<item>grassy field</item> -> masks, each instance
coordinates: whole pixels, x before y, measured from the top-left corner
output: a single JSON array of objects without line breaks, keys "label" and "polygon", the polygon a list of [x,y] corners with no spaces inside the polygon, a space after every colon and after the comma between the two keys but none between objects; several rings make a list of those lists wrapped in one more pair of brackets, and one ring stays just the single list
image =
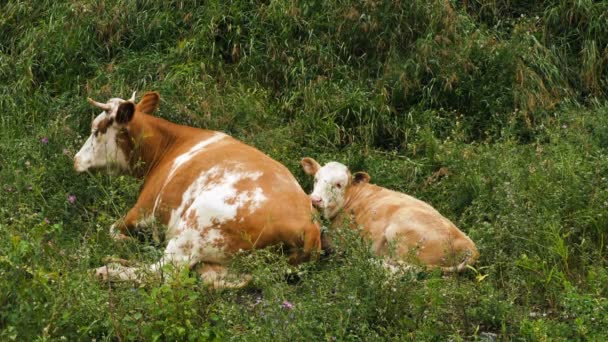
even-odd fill
[{"label": "grassy field", "polygon": [[[514,1],[492,0],[460,1],[247,1],[120,1],[0,1],[0,341],[53,340],[416,340],[511,340],[515,341],[602,340],[608,336],[608,49],[608,2],[584,0]],[[327,232],[342,241],[334,255],[293,268],[276,250],[262,250],[236,258],[233,267],[254,275],[252,287],[236,291],[211,291],[186,271],[143,285],[98,283],[88,272],[109,255],[148,262],[159,259],[163,248],[152,241],[117,243],[108,236],[108,227],[134,204],[140,183],[127,176],[74,173],[71,158],[89,134],[91,118],[99,113],[86,102],[87,96],[102,101],[150,90],[160,91],[162,100],[158,115],[175,122],[226,132],[256,147],[288,166],[308,192],[312,184],[299,167],[300,157],[311,156],[323,163],[335,159],[355,170],[367,170],[374,183],[411,194],[432,204],[477,242],[481,256],[475,268],[455,276],[426,271],[389,278],[354,231],[338,230]],[[449,172],[438,178],[441,167]]]}]

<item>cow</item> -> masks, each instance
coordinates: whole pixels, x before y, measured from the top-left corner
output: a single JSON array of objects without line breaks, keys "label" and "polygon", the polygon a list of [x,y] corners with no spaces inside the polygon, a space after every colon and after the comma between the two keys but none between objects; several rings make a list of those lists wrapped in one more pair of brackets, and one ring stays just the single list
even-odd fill
[{"label": "cow", "polygon": [[104,111],[93,120],[90,135],[74,159],[74,170],[80,173],[92,170],[103,170],[128,174],[143,180],[139,196],[135,204],[124,217],[110,227],[110,235],[119,240],[154,224],[166,227],[166,247],[161,260],[154,264],[136,267],[127,264],[103,266],[95,270],[97,277],[106,280],[141,281],[143,273],[154,273],[166,264],[193,269],[199,272],[204,282],[217,287],[243,287],[250,280],[249,276],[240,277],[234,281],[228,281],[226,265],[235,253],[273,245],[282,245],[288,253],[290,262],[295,264],[316,257],[320,249],[320,226],[313,220],[314,210],[307,195],[287,168],[259,150],[221,132],[179,125],[152,115],[160,102],[159,92],[147,92],[136,105],[135,94],[128,100],[113,98],[103,103],[88,99],[89,103]]},{"label": "cow", "polygon": [[384,256],[393,261],[384,264],[391,270],[396,271],[396,264],[418,262],[430,268],[439,268],[445,272],[457,272],[474,263],[480,254],[472,240],[430,205],[406,194],[390,190],[370,183],[370,177],[365,171],[352,174],[346,166],[338,162],[330,162],[321,167],[320,163],[309,157],[301,159],[301,165],[305,173],[314,177],[314,187],[310,197],[312,204],[319,209],[324,217],[332,222],[332,226],[339,226],[345,224],[362,229],[363,235],[371,240],[373,252],[377,255]]}]

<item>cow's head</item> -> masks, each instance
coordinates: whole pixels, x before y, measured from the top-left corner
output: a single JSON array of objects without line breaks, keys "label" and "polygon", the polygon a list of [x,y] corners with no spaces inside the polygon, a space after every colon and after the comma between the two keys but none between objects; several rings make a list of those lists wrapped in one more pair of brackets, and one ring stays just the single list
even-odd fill
[{"label": "cow's head", "polygon": [[321,167],[319,163],[312,158],[306,157],[301,160],[301,164],[305,173],[314,177],[314,187],[310,197],[313,205],[322,211],[324,217],[331,220],[343,207],[346,197],[348,189],[352,186],[364,182],[369,182],[370,176],[364,172],[356,172],[352,177],[350,172],[346,166],[337,162],[330,162]]},{"label": "cow's head", "polygon": [[128,171],[130,167],[129,163],[130,151],[132,147],[128,126],[137,112],[152,113],[158,104],[159,95],[155,92],[145,94],[140,102],[136,105],[134,104],[135,94],[128,100],[113,98],[106,103],[100,103],[89,98],[88,102],[104,111],[92,121],[91,134],[74,158],[74,169],[78,172],[105,168],[109,170]]}]

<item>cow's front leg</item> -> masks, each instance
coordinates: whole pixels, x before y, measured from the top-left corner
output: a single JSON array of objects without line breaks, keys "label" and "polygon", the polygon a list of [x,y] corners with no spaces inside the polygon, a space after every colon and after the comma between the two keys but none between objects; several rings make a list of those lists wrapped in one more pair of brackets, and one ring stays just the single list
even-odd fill
[{"label": "cow's front leg", "polygon": [[124,222],[124,219],[120,219],[110,226],[109,234],[112,239],[116,241],[123,241],[130,240],[131,236],[124,233],[131,231],[126,226]]},{"label": "cow's front leg", "polygon": [[[122,241],[131,239],[134,233],[141,230],[146,230],[152,226],[154,226],[154,220],[151,216],[144,214],[139,206],[135,206],[129,211],[125,217],[116,221],[110,228],[110,236],[117,241]],[[158,237],[158,232],[154,230],[153,238],[158,243],[160,239]]]},{"label": "cow's front leg", "polygon": [[125,217],[118,220],[110,227],[110,234],[111,238],[117,241],[121,241],[130,240],[137,227],[137,215],[135,209],[136,208],[132,208]]},{"label": "cow's front leg", "polygon": [[200,261],[198,250],[199,251],[200,242],[195,239],[201,235],[196,230],[188,230],[170,240],[165,249],[163,257],[156,263],[139,267],[129,267],[129,262],[122,259],[111,259],[112,263],[96,269],[95,274],[98,279],[106,281],[139,281],[147,274],[156,277],[160,276],[161,270],[166,265],[170,265],[176,268],[187,267],[192,267]]}]

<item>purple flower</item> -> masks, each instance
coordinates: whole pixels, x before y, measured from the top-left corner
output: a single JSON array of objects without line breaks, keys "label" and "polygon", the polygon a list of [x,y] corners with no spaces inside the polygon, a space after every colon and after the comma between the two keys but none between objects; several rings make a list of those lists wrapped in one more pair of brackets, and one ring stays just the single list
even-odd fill
[{"label": "purple flower", "polygon": [[289,310],[293,309],[294,307],[294,305],[290,302],[286,300],[284,300],[282,304],[281,303],[282,308]]},{"label": "purple flower", "polygon": [[47,137],[42,137],[40,140],[41,143],[46,145],[47,144],[49,143],[49,138]]},{"label": "purple flower", "polygon": [[45,217],[43,221],[45,222],[43,223],[50,224],[50,220],[49,219]]},{"label": "purple flower", "polygon": [[74,195],[69,195],[68,198],[68,200],[70,204],[74,204],[76,200],[76,196]]}]

